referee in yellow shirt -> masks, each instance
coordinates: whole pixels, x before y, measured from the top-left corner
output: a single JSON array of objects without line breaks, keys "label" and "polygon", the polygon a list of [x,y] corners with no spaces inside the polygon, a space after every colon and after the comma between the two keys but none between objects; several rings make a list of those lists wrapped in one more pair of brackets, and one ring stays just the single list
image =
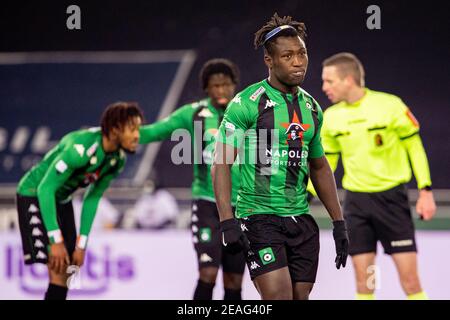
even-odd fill
[{"label": "referee in yellow shirt", "polygon": [[349,253],[352,257],[356,277],[357,299],[374,299],[374,288],[368,286],[369,267],[375,264],[377,241],[380,241],[386,253],[392,256],[399,275],[402,287],[409,299],[428,299],[421,286],[417,269],[417,253],[414,227],[405,184],[411,180],[411,166],[418,184],[419,196],[416,206],[416,210],[423,220],[429,220],[435,215],[436,207],[431,188],[431,181],[427,157],[419,133],[419,124],[409,109],[397,96],[371,90],[365,87],[363,66],[355,55],[348,53],[340,53],[330,57],[324,61],[322,75],[323,85],[322,89],[333,104],[324,113],[322,132],[323,145],[331,167],[334,171],[341,155],[344,169],[343,187],[346,191],[343,209],[349,233],[350,244]]}]

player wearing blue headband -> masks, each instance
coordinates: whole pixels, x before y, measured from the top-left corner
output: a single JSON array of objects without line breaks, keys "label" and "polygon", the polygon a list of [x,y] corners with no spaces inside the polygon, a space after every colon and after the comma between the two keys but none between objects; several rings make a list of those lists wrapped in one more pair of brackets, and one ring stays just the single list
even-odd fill
[{"label": "player wearing blue headband", "polygon": [[[319,254],[319,229],[309,210],[306,188],[309,174],[315,187],[319,189],[318,194],[333,221],[333,233],[336,250],[335,264],[338,269],[346,265],[348,246],[348,237],[337,195],[334,178],[323,151],[320,138],[320,131],[323,119],[320,107],[314,99],[300,87],[304,80],[308,64],[308,56],[305,44],[305,27],[303,23],[292,20],[289,16],[279,17],[276,13],[255,35],[255,47],[264,46],[264,61],[268,69],[268,78],[249,86],[241,92],[229,103],[219,130],[212,173],[215,196],[221,222],[222,242],[225,250],[245,249],[247,263],[251,277],[262,299],[308,299],[316,278]],[[241,181],[237,197],[236,211],[233,215],[231,204],[231,165],[239,152]]]}]

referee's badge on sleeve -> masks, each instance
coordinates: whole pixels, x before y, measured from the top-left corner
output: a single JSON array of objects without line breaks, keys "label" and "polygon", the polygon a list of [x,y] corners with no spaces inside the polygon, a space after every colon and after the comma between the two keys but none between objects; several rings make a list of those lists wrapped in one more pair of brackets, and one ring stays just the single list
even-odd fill
[{"label": "referee's badge on sleeve", "polygon": [[418,121],[410,110],[409,107],[406,111],[406,114],[407,116],[411,121],[415,127],[419,127],[419,123]]}]

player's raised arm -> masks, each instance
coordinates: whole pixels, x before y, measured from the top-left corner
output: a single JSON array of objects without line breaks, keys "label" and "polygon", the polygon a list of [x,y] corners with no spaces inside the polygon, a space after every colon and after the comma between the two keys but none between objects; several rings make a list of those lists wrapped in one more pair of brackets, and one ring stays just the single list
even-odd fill
[{"label": "player's raised arm", "polygon": [[178,129],[187,129],[189,130],[192,125],[192,115],[194,110],[191,105],[187,105],[180,108],[165,118],[152,124],[141,126],[140,131],[140,135],[139,144],[145,144],[157,141],[162,141],[170,138],[171,134]]}]

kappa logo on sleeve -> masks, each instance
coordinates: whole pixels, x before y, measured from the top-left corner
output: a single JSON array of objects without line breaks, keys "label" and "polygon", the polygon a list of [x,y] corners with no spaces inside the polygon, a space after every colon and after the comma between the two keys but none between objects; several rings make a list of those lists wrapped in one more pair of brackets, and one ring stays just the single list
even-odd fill
[{"label": "kappa logo on sleeve", "polygon": [[237,104],[241,105],[241,97],[237,95],[238,96],[236,96],[232,99],[232,103],[233,102]]},{"label": "kappa logo on sleeve", "polygon": [[55,167],[57,172],[61,174],[65,172],[66,171],[68,167],[66,163],[62,160],[60,160],[56,163]]},{"label": "kappa logo on sleeve", "polygon": [[81,157],[83,157],[84,156],[85,148],[83,145],[79,144],[74,144],[74,147],[77,152],[80,156]]}]

